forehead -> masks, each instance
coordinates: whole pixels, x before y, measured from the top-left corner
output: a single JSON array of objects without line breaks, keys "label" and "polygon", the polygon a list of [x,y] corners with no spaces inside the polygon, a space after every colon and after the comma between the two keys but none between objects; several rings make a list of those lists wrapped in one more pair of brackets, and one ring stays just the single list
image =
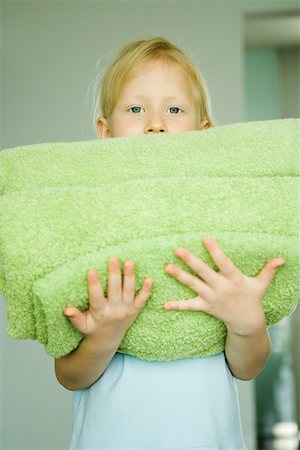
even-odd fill
[{"label": "forehead", "polygon": [[195,85],[189,73],[186,72],[178,63],[161,61],[149,61],[132,70],[123,82],[122,90],[122,94],[128,93],[133,90],[141,91],[141,95],[143,90],[159,92],[159,89],[164,89],[167,95],[168,92],[173,90],[184,91],[190,94],[195,90]]},{"label": "forehead", "polygon": [[128,75],[126,82],[129,82],[134,80],[141,79],[148,77],[153,77],[157,76],[164,77],[168,77],[171,79],[175,78],[185,80],[191,80],[190,75],[177,63],[170,61],[157,60],[155,61],[148,61],[141,64],[137,67],[132,69]]}]

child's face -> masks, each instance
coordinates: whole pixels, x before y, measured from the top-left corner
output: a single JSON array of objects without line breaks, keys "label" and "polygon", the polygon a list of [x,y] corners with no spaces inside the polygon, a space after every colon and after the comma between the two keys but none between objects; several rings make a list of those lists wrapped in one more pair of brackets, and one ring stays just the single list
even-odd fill
[{"label": "child's face", "polygon": [[190,79],[183,69],[174,64],[167,64],[161,61],[157,61],[146,65],[143,69],[126,84],[117,102],[110,119],[100,118],[98,122],[98,133],[101,138],[129,136],[158,133],[172,133],[203,129],[210,126],[208,121],[200,121],[200,114],[195,89]]}]

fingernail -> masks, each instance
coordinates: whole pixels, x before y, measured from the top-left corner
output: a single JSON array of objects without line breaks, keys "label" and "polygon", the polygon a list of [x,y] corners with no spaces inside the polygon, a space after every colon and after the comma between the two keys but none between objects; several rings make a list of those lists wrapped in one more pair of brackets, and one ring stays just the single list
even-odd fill
[{"label": "fingernail", "polygon": [[91,278],[96,278],[97,277],[97,273],[96,269],[93,269],[89,271],[89,274]]},{"label": "fingernail", "polygon": [[116,266],[118,261],[118,257],[111,257],[110,262],[113,266]]}]

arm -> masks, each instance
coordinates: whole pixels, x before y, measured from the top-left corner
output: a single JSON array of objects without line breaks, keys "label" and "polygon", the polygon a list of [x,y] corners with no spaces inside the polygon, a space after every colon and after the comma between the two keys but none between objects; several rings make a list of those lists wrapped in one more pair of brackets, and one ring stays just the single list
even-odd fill
[{"label": "arm", "polygon": [[78,348],[69,354],[61,358],[55,360],[55,371],[58,381],[66,388],[73,391],[89,387],[91,385],[103,374],[117,350],[122,338],[118,340],[116,336],[110,338],[108,334],[102,338],[98,339],[91,336],[86,336],[81,343]]},{"label": "arm", "polygon": [[262,328],[256,330],[253,334],[245,334],[243,335],[237,334],[228,330],[225,345],[225,352],[227,363],[233,375],[240,380],[250,380],[256,377],[263,368],[271,351],[271,346],[269,334],[265,326],[260,327]]},{"label": "arm", "polygon": [[174,265],[166,265],[166,271],[180,281],[198,293],[197,297],[189,300],[168,302],[164,305],[164,309],[204,311],[223,321],[227,328],[227,335],[225,345],[225,352],[227,363],[233,375],[242,380],[249,380],[255,377],[262,369],[269,355],[271,346],[269,336],[266,328],[265,319],[262,303],[263,298],[277,271],[284,262],[283,258],[276,258],[268,262],[261,272],[254,278],[244,275],[229,259],[212,239],[204,239],[204,243],[212,258],[220,270],[216,272],[197,257],[185,249],[177,249],[176,253],[201,279],[189,273]]},{"label": "arm", "polygon": [[[233,302],[230,314],[231,317],[227,319],[227,334],[225,344],[225,354],[228,366],[234,376],[239,379],[244,381],[253,379],[261,372],[269,356],[271,349],[271,344],[269,334],[266,327],[265,318],[262,303],[262,294],[256,295],[256,289],[250,290],[249,282],[252,283],[256,279],[242,277],[240,283],[241,290],[245,292],[243,300]],[[266,271],[260,274],[261,292],[265,292],[266,286],[270,284],[272,277],[275,273],[275,266],[271,265]]]},{"label": "arm", "polygon": [[124,266],[124,281],[122,289],[122,280],[118,258],[111,258],[109,263],[108,290],[107,298],[104,297],[102,287],[97,275],[96,271],[88,271],[89,309],[83,313],[75,307],[66,308],[64,312],[69,318],[73,326],[86,335],[79,347],[68,355],[55,360],[55,371],[58,381],[69,390],[77,390],[89,387],[103,374],[117,350],[126,331],[134,321],[145,305],[150,294],[152,283],[151,279],[145,280],[139,293],[135,298],[135,284],[134,265],[133,261],[127,261]]}]

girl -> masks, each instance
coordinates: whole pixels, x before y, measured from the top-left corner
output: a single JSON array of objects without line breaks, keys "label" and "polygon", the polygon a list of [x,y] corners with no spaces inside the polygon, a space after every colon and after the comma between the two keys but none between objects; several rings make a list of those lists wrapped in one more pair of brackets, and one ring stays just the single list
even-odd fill
[{"label": "girl", "polygon": [[[277,270],[285,262],[280,258],[269,261],[256,278],[245,275],[232,263],[213,239],[205,238],[203,242],[220,271],[215,271],[187,249],[176,249],[176,253],[198,276],[191,275],[175,265],[167,265],[165,269],[168,274],[195,291],[196,296],[190,300],[166,302],[164,309],[204,311],[224,321],[227,328],[225,352],[207,357],[161,362],[146,361],[116,351],[124,335],[145,305],[151,293],[152,278],[145,280],[139,293],[135,293],[134,261],[125,261],[123,281],[118,256],[111,257],[108,264],[108,286],[106,299],[96,271],[88,271],[89,309],[83,313],[71,306],[64,311],[75,328],[87,335],[78,348],[68,355],[55,361],[56,374],[59,382],[68,389],[74,390],[73,431],[70,449],[161,449],[214,449],[241,450],[245,448],[241,430],[236,384],[236,379],[251,380],[262,370],[270,351],[270,341],[265,322],[262,300]],[[177,47],[160,37],[133,42],[125,46],[103,76],[100,92],[100,107],[103,115],[97,119],[97,129],[100,138],[143,135],[154,133],[173,133],[191,130],[204,130],[213,126],[209,110],[208,97],[201,73],[190,59]]]}]

